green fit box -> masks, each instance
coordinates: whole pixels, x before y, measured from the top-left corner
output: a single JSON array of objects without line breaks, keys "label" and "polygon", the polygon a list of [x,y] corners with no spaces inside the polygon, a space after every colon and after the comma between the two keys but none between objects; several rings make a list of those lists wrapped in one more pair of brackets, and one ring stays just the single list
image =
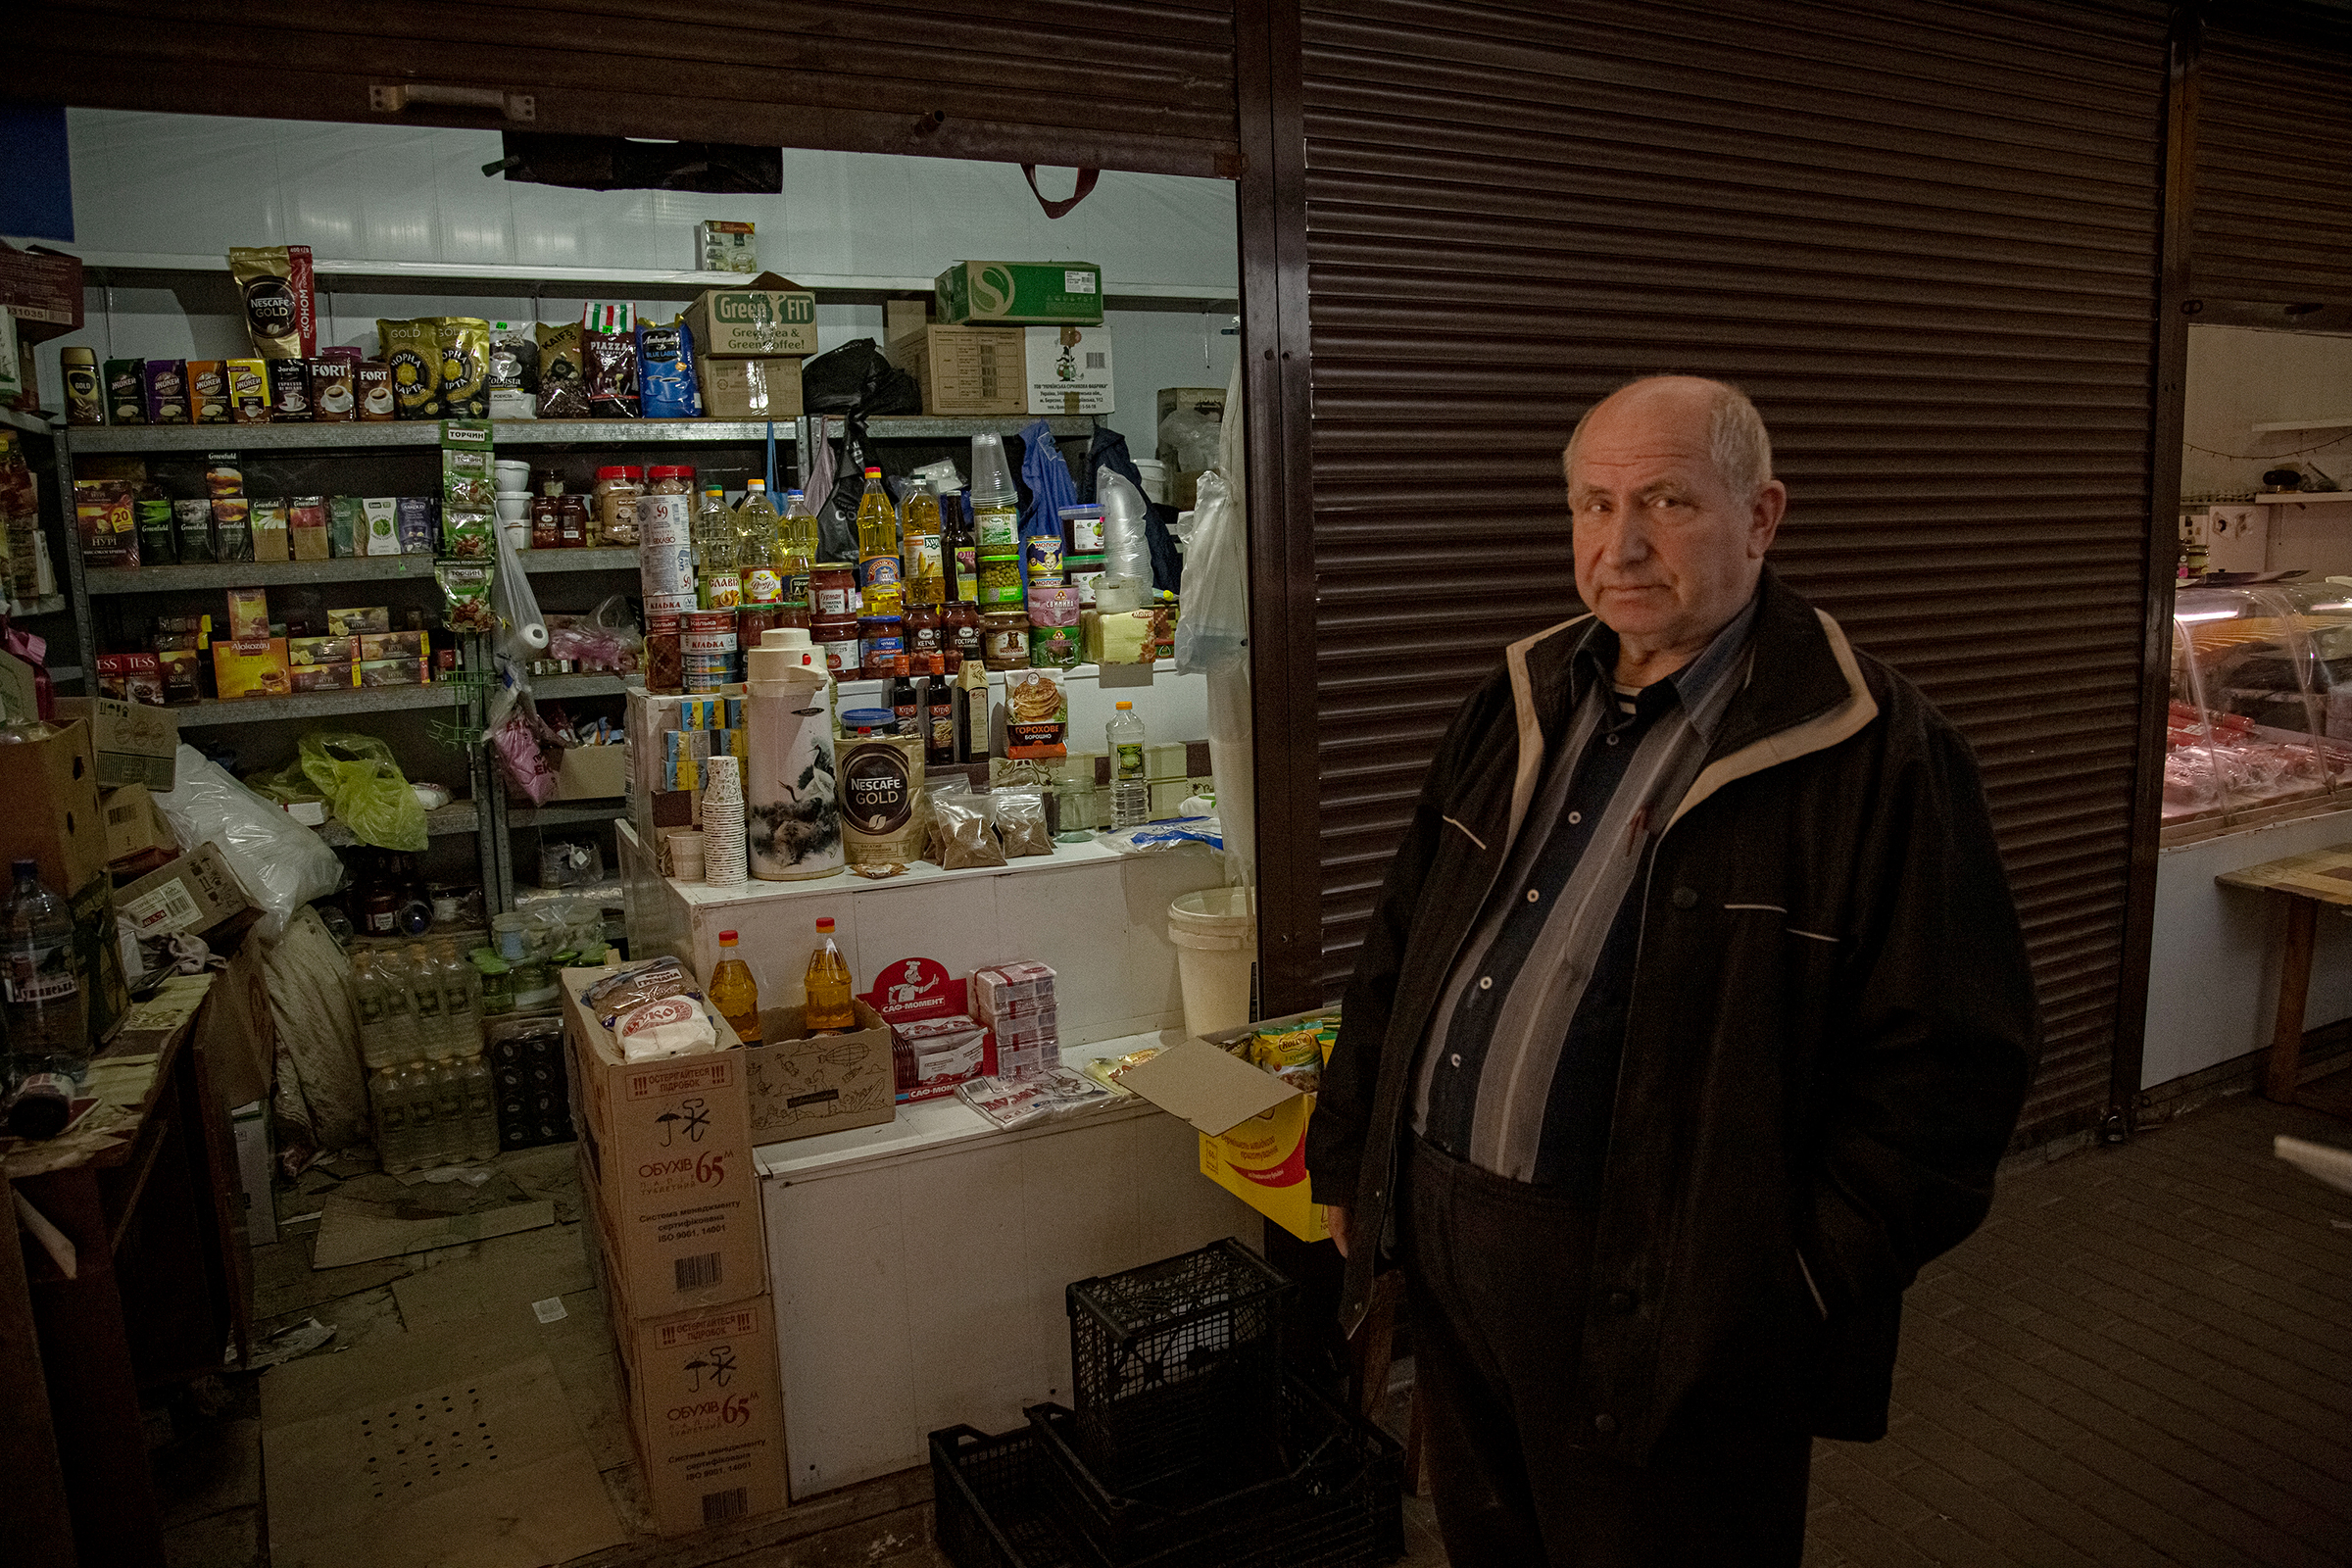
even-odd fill
[{"label": "green fit box", "polygon": [[1102,269],[1096,264],[1073,262],[1019,263],[967,261],[955,264],[935,279],[935,318],[939,324],[982,323],[998,325],[1097,325],[1102,320]]},{"label": "green fit box", "polygon": [[697,353],[713,359],[801,358],[817,354],[816,301],[813,293],[796,289],[788,279],[764,272],[744,288],[709,290],[699,296],[684,315]]}]

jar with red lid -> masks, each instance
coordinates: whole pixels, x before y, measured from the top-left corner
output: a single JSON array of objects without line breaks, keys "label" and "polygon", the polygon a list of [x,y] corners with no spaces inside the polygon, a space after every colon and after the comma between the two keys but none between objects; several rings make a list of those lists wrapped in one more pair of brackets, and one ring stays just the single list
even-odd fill
[{"label": "jar with red lid", "polygon": [[857,679],[862,667],[862,654],[858,624],[855,616],[813,618],[809,624],[810,641],[821,650],[829,672],[838,679]]},{"label": "jar with red lid", "polygon": [[616,466],[598,468],[588,543],[614,546],[634,546],[638,539],[636,504],[645,489],[643,468],[631,466]]},{"label": "jar with red lid", "polygon": [[783,624],[781,605],[770,603],[759,605],[743,605],[737,611],[739,649],[748,650],[758,647],[764,632]]}]

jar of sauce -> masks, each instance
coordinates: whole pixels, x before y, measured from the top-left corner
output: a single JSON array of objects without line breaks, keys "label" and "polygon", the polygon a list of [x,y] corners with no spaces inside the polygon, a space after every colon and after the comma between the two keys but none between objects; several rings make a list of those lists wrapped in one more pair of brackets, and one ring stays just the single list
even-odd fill
[{"label": "jar of sauce", "polygon": [[606,466],[598,469],[590,536],[590,543],[612,546],[635,545],[638,539],[636,503],[644,491],[644,471],[637,466]]},{"label": "jar of sauce", "polygon": [[905,622],[900,615],[862,617],[858,621],[860,646],[860,668],[865,679],[888,679],[894,674],[898,657],[906,653]]},{"label": "jar of sauce", "polygon": [[907,653],[913,658],[917,670],[928,669],[929,660],[941,652],[944,646],[942,610],[936,603],[910,606],[905,617],[905,629]]},{"label": "jar of sauce", "polygon": [[863,660],[858,623],[854,616],[813,618],[809,627],[811,642],[822,651],[828,671],[837,679],[856,679],[861,670]]},{"label": "jar of sauce", "polygon": [[993,612],[985,616],[983,623],[983,657],[986,667],[991,670],[1009,670],[1030,667],[1029,625],[1025,614],[1018,610]]},{"label": "jar of sauce", "polygon": [[860,609],[856,567],[840,563],[820,563],[813,566],[810,577],[810,612],[812,623],[855,617]]},{"label": "jar of sauce", "polygon": [[760,646],[761,636],[769,629],[785,624],[783,618],[784,609],[780,604],[769,603],[759,605],[744,605],[737,610],[738,644],[739,650],[749,650]]},{"label": "jar of sauce", "polygon": [[976,605],[963,602],[950,603],[943,611],[942,642],[944,651],[958,655],[964,660],[979,662],[985,659],[981,617]]},{"label": "jar of sauce", "polygon": [[531,500],[529,514],[532,549],[555,549],[561,546],[560,499],[550,495],[540,495]]},{"label": "jar of sauce", "polygon": [[563,548],[579,548],[588,545],[591,525],[587,498],[566,494],[558,498],[559,512],[559,546]]}]

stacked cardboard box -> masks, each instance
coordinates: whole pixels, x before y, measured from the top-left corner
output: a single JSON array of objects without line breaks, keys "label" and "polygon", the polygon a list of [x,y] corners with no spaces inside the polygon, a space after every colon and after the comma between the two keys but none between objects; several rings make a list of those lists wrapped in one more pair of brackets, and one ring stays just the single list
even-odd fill
[{"label": "stacked cardboard box", "polygon": [[609,969],[565,970],[564,1013],[573,1117],[600,1275],[619,1352],[624,1396],[657,1528],[667,1536],[783,1507],[786,1495],[780,1385],[752,1147],[748,1054],[721,1018],[717,1050],[632,1062],[581,998]]},{"label": "stacked cardboard box", "polygon": [[633,688],[628,693],[625,720],[628,820],[649,854],[659,857],[664,832],[698,825],[702,765],[711,755],[747,756],[748,734],[743,727],[743,697],[660,695]]},{"label": "stacked cardboard box", "polygon": [[74,965],[85,989],[93,1041],[102,1038],[130,1005],[117,938],[114,888],[108,869],[108,825],[100,803],[98,762],[91,722],[60,715],[61,726],[48,736],[0,748],[0,795],[10,806],[0,816],[0,861],[33,858],[43,884],[69,902],[74,924]]},{"label": "stacked cardboard box", "polygon": [[997,1050],[997,1074],[1003,1077],[1026,1077],[1060,1064],[1054,970],[1041,962],[1021,961],[977,971],[971,978],[971,1001],[976,1016],[993,1032]]}]

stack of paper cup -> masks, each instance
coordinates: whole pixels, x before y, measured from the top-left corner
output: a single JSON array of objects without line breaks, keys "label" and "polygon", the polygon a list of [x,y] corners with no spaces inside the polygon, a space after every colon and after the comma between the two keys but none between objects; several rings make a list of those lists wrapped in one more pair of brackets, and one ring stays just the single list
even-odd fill
[{"label": "stack of paper cup", "polygon": [[705,844],[705,882],[710,885],[724,886],[742,885],[748,878],[747,845],[740,760],[730,755],[711,756],[705,764],[702,815]]}]

